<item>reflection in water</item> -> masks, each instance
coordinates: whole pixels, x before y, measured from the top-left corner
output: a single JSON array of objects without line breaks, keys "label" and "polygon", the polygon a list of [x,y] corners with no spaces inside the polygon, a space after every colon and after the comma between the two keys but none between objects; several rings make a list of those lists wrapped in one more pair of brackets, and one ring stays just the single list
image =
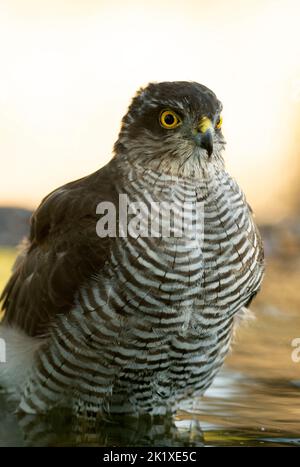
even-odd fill
[{"label": "reflection in water", "polygon": [[83,422],[75,422],[68,414],[61,411],[48,417],[25,416],[17,417],[5,401],[4,396],[0,396],[0,446],[12,445],[16,446],[31,445],[71,446],[200,446],[207,445],[220,446],[224,445],[259,446],[300,446],[300,363],[293,362],[291,358],[291,342],[296,337],[300,337],[300,299],[299,295],[300,273],[300,262],[269,265],[263,291],[255,303],[256,320],[251,321],[240,329],[231,356],[227,359],[226,366],[203,398],[185,402],[174,420],[160,417],[155,418],[145,417],[138,419],[117,418],[112,421],[99,421],[95,427]]},{"label": "reflection in water", "polygon": [[3,415],[0,424],[0,445],[21,446],[147,446],[203,446],[203,437],[198,421],[191,419],[184,429],[178,429],[172,417],[142,417],[138,418],[120,417],[115,417],[109,421],[99,419],[96,424],[85,420],[73,419],[67,411],[54,411],[49,416],[15,415],[5,407],[4,398],[2,396],[0,409]]},{"label": "reflection in water", "polygon": [[216,446],[237,445],[241,446],[294,445],[300,444],[300,423],[299,418],[300,408],[299,389],[291,384],[285,385],[279,381],[269,381],[268,385],[261,381],[244,378],[244,375],[224,370],[203,400],[196,401],[186,401],[176,419],[159,417],[143,417],[138,419],[119,417],[109,421],[99,420],[96,425],[83,420],[74,420],[67,412],[57,411],[46,417],[27,415],[14,415],[4,402],[4,396],[0,398],[1,421],[0,426],[0,446],[150,446]]}]

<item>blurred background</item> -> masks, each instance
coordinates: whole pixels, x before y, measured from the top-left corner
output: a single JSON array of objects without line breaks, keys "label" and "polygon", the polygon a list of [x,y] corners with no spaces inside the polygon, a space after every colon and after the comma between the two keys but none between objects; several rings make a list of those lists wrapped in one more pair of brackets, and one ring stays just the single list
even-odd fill
[{"label": "blurred background", "polygon": [[0,5],[0,151],[4,176],[0,186],[0,201],[4,205],[34,208],[45,194],[62,183],[94,171],[110,159],[112,146],[118,134],[120,120],[137,88],[153,80],[196,80],[213,89],[224,104],[224,131],[228,144],[226,154],[227,165],[243,186],[260,219],[271,221],[290,212],[298,189],[300,168],[298,160],[300,109],[300,35],[299,26],[300,6],[298,0],[216,0],[212,3],[205,0],[170,1],[154,0],[149,3],[131,0],[110,1],[92,0],[1,0]]},{"label": "blurred background", "polygon": [[120,121],[135,91],[150,81],[173,80],[193,80],[204,84],[215,91],[224,104],[224,132],[227,142],[225,157],[228,169],[241,184],[254,210],[264,238],[267,260],[267,272],[262,292],[253,306],[257,319],[241,329],[233,352],[220,378],[209,392],[199,416],[211,442],[230,443],[229,426],[233,437],[248,443],[251,436],[258,436],[259,442],[300,443],[300,364],[291,359],[292,339],[300,336],[300,206],[300,128],[300,4],[298,0],[184,0],[153,0],[147,3],[133,0],[1,0],[0,5],[0,149],[2,173],[0,188],[0,290],[6,281],[17,250],[16,246],[28,230],[29,217],[42,198],[57,186],[95,171],[110,159],[113,144],[117,137]]}]

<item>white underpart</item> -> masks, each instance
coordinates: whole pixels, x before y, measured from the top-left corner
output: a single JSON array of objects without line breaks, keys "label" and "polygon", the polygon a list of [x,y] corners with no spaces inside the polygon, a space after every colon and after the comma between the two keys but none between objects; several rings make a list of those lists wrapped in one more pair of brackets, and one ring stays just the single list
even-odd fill
[{"label": "white underpart", "polygon": [[5,352],[5,362],[0,362],[0,386],[6,388],[4,389],[11,393],[19,393],[21,387],[24,383],[25,379],[33,365],[35,352],[38,350],[44,341],[44,339],[33,338],[27,335],[20,330],[16,328],[8,326],[0,325],[0,339],[4,342]]}]

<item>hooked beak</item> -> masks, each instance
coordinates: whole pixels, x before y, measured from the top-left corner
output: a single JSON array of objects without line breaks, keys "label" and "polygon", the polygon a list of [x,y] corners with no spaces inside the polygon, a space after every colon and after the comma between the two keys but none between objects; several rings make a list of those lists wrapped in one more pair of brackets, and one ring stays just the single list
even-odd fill
[{"label": "hooked beak", "polygon": [[212,155],[213,149],[213,126],[211,120],[207,117],[203,117],[200,121],[200,122],[196,130],[194,130],[194,139],[197,145],[206,150],[209,157]]}]

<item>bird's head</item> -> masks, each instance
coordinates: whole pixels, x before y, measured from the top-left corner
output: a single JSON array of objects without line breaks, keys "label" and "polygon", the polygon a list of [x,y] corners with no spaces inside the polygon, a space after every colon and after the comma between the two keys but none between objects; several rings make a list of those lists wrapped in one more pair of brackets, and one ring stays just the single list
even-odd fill
[{"label": "bird's head", "polygon": [[152,83],[138,91],[122,121],[122,125],[118,140],[115,145],[115,152],[117,156],[125,155],[129,161],[140,166],[173,175],[193,177],[203,176],[203,171],[212,163],[223,163],[221,153],[225,143],[222,133],[222,119],[221,115],[222,105],[213,92],[203,85],[193,82],[162,82],[160,83]]}]

